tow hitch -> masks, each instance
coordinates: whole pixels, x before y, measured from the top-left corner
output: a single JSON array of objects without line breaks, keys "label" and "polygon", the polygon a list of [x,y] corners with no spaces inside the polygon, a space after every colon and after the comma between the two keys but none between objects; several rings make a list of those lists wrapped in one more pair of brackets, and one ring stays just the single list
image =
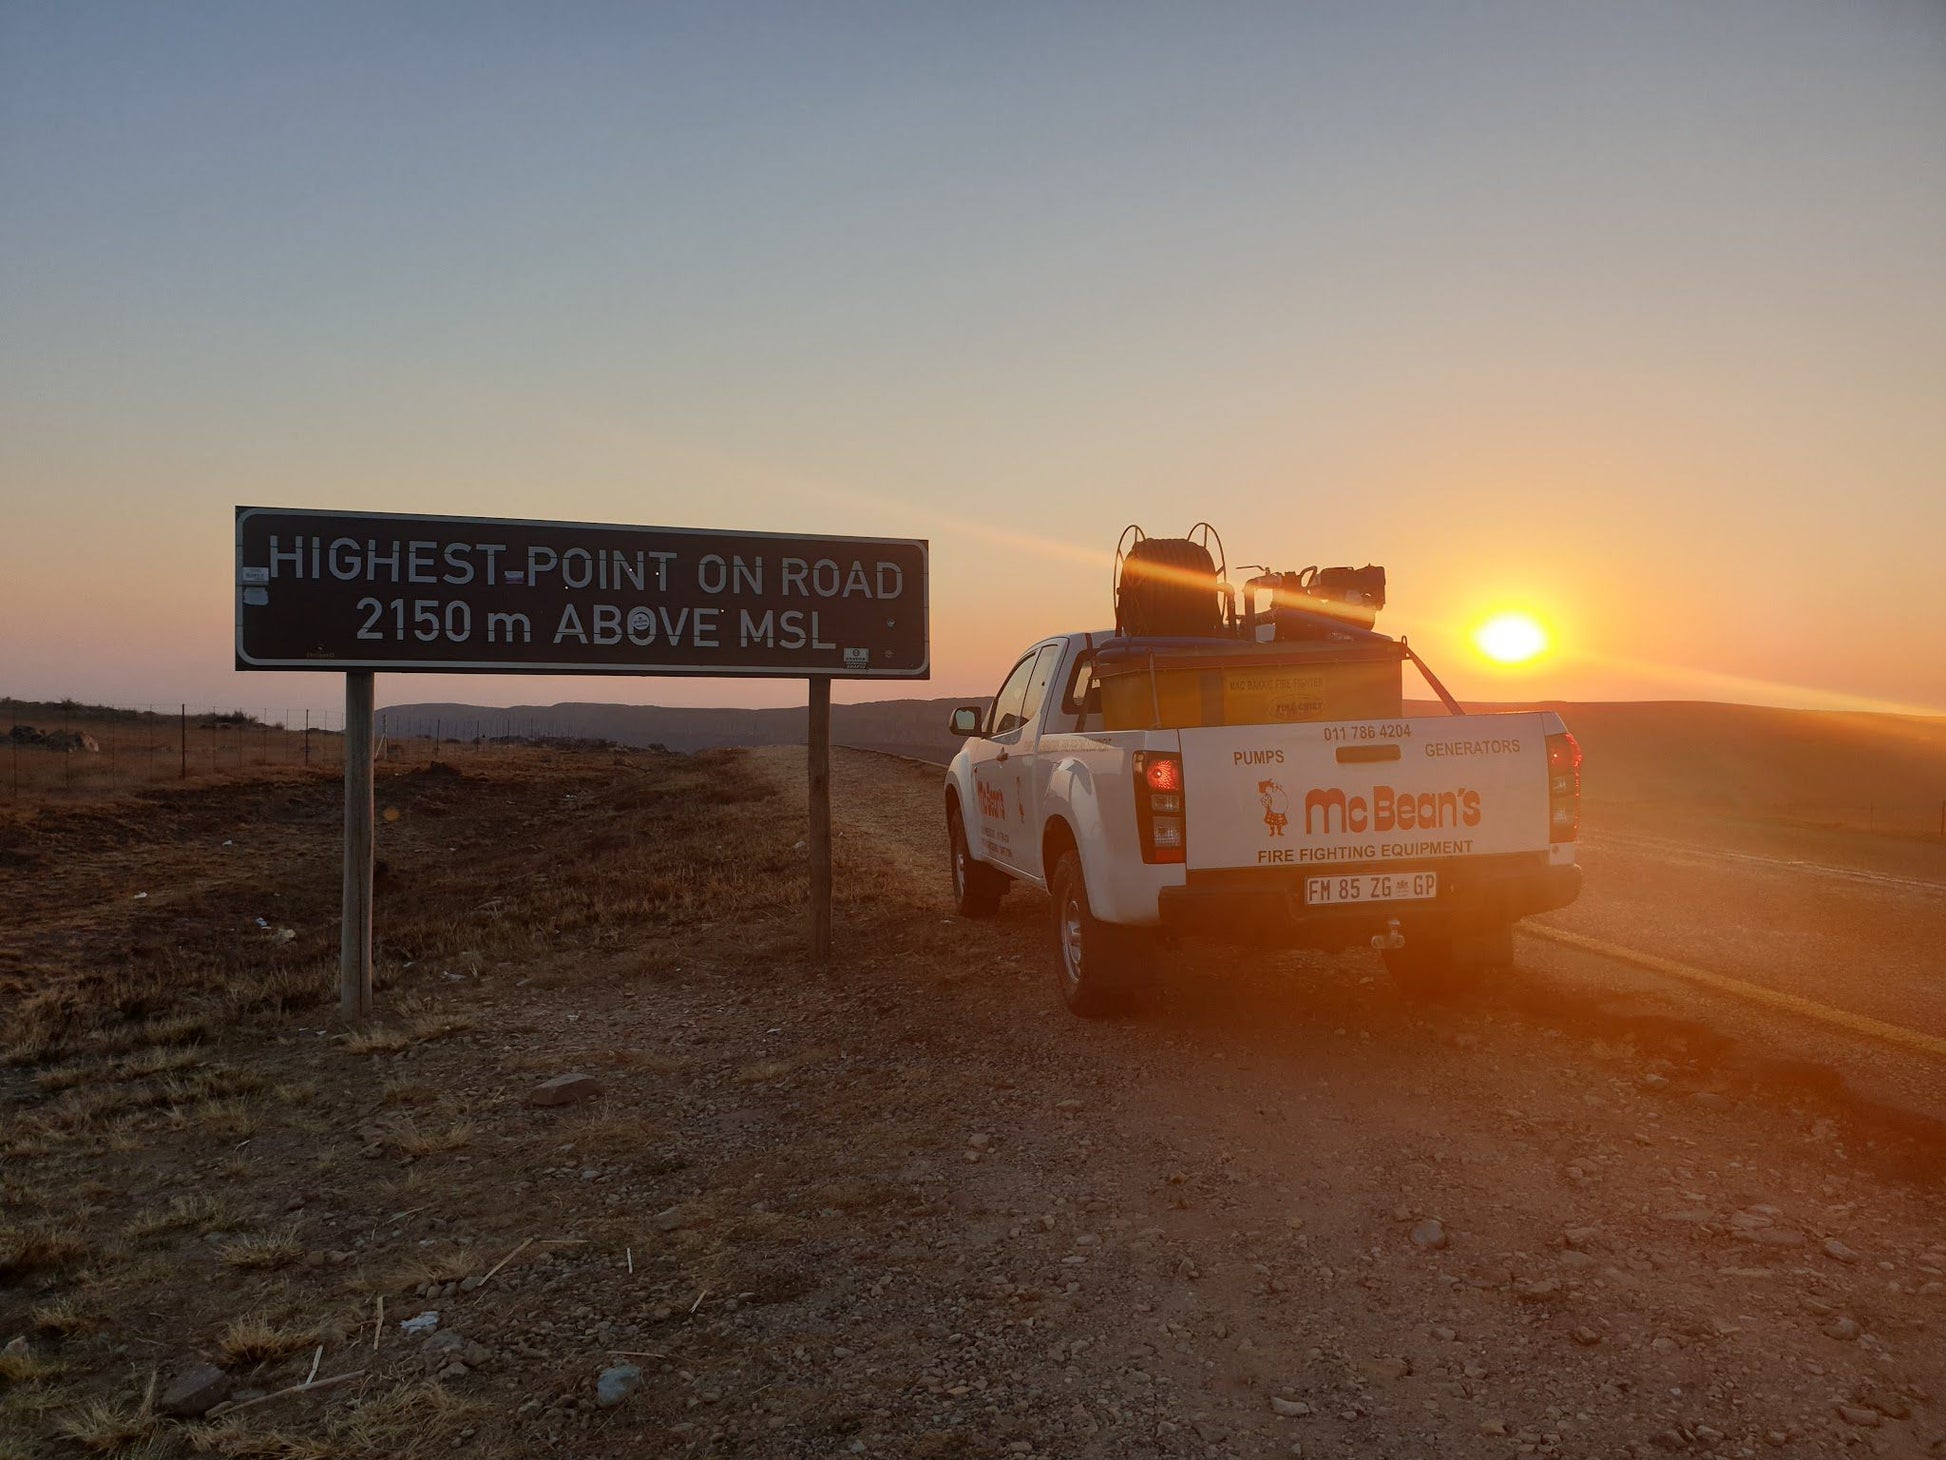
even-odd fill
[{"label": "tow hitch", "polygon": [[1402,949],[1405,945],[1405,940],[1399,929],[1399,920],[1395,918],[1387,919],[1386,930],[1383,934],[1373,936],[1370,941],[1373,948],[1380,951]]}]

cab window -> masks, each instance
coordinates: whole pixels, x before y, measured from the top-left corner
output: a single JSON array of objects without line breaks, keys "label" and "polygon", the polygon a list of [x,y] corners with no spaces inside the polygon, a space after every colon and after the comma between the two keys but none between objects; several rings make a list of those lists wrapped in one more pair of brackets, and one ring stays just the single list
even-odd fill
[{"label": "cab window", "polygon": [[1037,720],[1061,656],[1061,645],[1049,645],[1040,650],[1028,682],[1026,697],[1021,710],[1022,722],[1030,725]]},{"label": "cab window", "polygon": [[1101,688],[1094,675],[1094,659],[1091,651],[1084,651],[1077,659],[1068,681],[1068,687],[1063,697],[1062,708],[1065,713],[1080,717],[1100,714]]},{"label": "cab window", "polygon": [[1017,730],[1024,721],[1023,707],[1025,703],[1028,685],[1037,661],[1037,655],[1029,654],[1017,664],[995,697],[990,714],[988,735],[997,736]]}]

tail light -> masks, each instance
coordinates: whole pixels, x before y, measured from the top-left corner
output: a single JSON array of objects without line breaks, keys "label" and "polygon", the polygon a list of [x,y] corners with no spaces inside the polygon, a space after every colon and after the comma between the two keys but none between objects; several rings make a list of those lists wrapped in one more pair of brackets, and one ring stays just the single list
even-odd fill
[{"label": "tail light", "polygon": [[1578,837],[1581,784],[1580,771],[1582,752],[1574,736],[1566,731],[1546,735],[1549,787],[1550,843],[1574,842]]},{"label": "tail light", "polygon": [[1144,863],[1184,863],[1186,850],[1182,759],[1174,752],[1136,752],[1133,758],[1136,808],[1140,846]]}]

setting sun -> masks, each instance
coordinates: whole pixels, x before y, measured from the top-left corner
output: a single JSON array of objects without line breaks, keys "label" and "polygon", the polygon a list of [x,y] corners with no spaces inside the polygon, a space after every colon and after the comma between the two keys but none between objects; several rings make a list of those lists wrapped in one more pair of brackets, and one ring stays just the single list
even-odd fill
[{"label": "setting sun", "polygon": [[1540,624],[1531,616],[1521,613],[1505,613],[1496,616],[1482,625],[1474,635],[1474,643],[1486,657],[1502,664],[1515,664],[1531,660],[1547,648],[1548,636]]}]

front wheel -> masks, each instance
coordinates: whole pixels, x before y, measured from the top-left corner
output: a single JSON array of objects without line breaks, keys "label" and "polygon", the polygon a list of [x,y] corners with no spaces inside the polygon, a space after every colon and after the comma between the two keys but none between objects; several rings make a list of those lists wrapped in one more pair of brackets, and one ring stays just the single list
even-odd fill
[{"label": "front wheel", "polygon": [[1153,980],[1157,945],[1150,931],[1097,921],[1091,911],[1079,854],[1070,850],[1060,857],[1051,883],[1055,969],[1063,1003],[1076,1016],[1094,1018],[1125,1009],[1131,990]]},{"label": "front wheel", "polygon": [[1010,882],[1006,875],[972,857],[966,835],[962,813],[956,803],[948,808],[948,834],[952,881],[956,911],[963,916],[975,918],[990,917],[996,912]]}]

